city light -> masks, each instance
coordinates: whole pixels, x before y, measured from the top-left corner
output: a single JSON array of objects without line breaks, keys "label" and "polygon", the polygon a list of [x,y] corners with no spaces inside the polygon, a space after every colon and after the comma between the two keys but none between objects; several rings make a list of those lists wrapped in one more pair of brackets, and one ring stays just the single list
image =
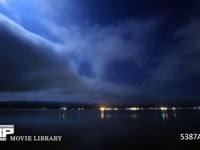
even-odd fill
[{"label": "city light", "polygon": [[[200,107],[199,106],[195,107],[163,107],[165,106],[159,107],[144,107],[146,108],[142,107],[130,107],[124,108],[110,107],[102,106],[98,108],[96,108],[100,111],[114,111],[125,110],[130,111],[149,110],[155,111],[157,110],[166,111],[170,110],[168,111],[172,110],[173,111],[187,109],[196,110],[200,110]],[[63,111],[69,110],[71,109],[75,109],[80,111],[88,109],[83,107],[73,108],[69,108],[69,109],[66,107],[60,107],[59,109]],[[40,109],[45,110],[48,108],[43,107]]]},{"label": "city light", "polygon": [[84,108],[78,108],[79,111],[84,110],[86,109]]},{"label": "city light", "polygon": [[100,111],[105,111],[107,109],[104,107],[100,107]]},{"label": "city light", "polygon": [[125,110],[137,111],[135,110],[140,110],[140,108],[136,107],[132,107],[128,108]]},{"label": "city light", "polygon": [[167,107],[160,107],[160,110],[165,111],[169,110],[168,109]]},{"label": "city light", "polygon": [[60,110],[65,111],[67,110],[67,107],[61,107]]},{"label": "city light", "polygon": [[175,111],[177,109],[174,107],[170,108]]}]

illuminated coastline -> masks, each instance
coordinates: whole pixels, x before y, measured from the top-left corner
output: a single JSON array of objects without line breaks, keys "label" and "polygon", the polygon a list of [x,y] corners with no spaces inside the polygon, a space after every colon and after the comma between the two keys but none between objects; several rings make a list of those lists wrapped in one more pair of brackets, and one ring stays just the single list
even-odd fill
[{"label": "illuminated coastline", "polygon": [[[119,111],[123,110],[130,111],[136,111],[151,110],[169,111],[172,110],[172,111],[181,110],[200,110],[200,106],[194,107],[167,107],[163,106],[159,107],[122,107],[124,108],[120,107],[111,107],[101,106],[98,108],[93,108],[98,110],[101,111]],[[77,110],[81,111],[87,110],[91,109],[89,108],[80,107],[76,108],[60,107],[59,109],[63,111],[70,110]]]}]

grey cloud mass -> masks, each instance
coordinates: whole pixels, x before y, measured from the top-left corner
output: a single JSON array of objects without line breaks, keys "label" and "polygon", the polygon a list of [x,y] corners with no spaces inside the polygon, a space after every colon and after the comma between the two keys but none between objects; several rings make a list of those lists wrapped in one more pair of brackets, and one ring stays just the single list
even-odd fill
[{"label": "grey cloud mass", "polygon": [[[189,4],[176,1],[153,1],[152,3],[146,0],[123,3],[117,0],[114,6],[112,1],[98,1],[98,8],[95,2],[88,0],[83,2],[77,1],[71,1],[67,2],[63,0],[58,1],[37,0],[25,5],[32,15],[24,13],[24,6],[19,7],[20,3],[16,2],[8,3],[6,9],[13,8],[12,12],[7,11],[6,15],[0,14],[0,95],[1,99],[8,100],[16,99],[31,100],[37,99],[46,100],[79,101],[90,102],[117,102],[121,103],[138,101],[145,102],[149,100],[189,100],[191,99],[199,101],[200,95],[198,90],[200,83],[200,46],[199,42],[200,38],[200,23],[198,6],[199,2],[193,1]],[[39,3],[41,9],[34,10]]]},{"label": "grey cloud mass", "polygon": [[0,59],[0,91],[20,91],[39,90],[44,88],[49,89],[58,87],[69,88],[73,88],[79,85],[80,87],[81,82],[71,70],[68,59],[63,55],[57,52],[55,46],[46,40],[38,36],[27,31],[4,16],[0,14],[0,54],[1,52]]},{"label": "grey cloud mass", "polygon": [[84,27],[76,26],[70,26],[68,27],[60,26],[52,22],[47,21],[43,21],[44,26],[49,30],[49,33],[56,37],[59,42],[61,46],[63,51],[72,56],[77,70],[83,62],[88,62],[91,66],[91,71],[95,77],[100,78],[104,76],[105,68],[107,65],[113,61],[123,61],[130,60],[140,67],[143,67],[147,61],[145,56],[146,50],[150,44],[154,39],[151,39],[153,33],[156,27],[156,25],[154,21],[141,22],[132,20],[128,20],[117,24],[105,27],[101,27],[99,24],[93,25],[85,25]]}]

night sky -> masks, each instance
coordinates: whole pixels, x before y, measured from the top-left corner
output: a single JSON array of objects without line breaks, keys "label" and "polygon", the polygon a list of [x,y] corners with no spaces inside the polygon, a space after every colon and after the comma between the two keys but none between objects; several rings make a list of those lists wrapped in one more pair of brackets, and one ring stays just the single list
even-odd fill
[{"label": "night sky", "polygon": [[0,101],[20,100],[33,101],[33,100],[50,101],[80,102],[83,103],[123,103],[167,101],[167,102],[188,101],[200,101],[200,0],[195,0],[102,0],[0,0]]}]

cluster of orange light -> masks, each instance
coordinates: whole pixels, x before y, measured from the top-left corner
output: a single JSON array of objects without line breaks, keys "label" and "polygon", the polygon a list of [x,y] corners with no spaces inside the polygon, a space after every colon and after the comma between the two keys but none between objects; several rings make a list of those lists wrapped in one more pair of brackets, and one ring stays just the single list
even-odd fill
[{"label": "cluster of orange light", "polygon": [[105,107],[100,107],[99,110],[101,111],[105,111],[116,110],[120,110],[117,108]]}]

